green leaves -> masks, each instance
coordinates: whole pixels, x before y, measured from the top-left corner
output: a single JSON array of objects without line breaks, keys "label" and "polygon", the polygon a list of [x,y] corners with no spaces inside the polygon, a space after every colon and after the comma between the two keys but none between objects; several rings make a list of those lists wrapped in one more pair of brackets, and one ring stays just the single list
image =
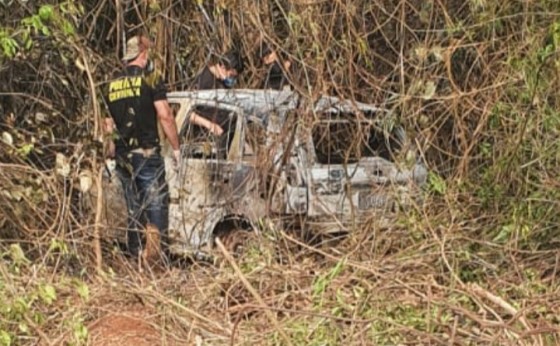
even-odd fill
[{"label": "green leaves", "polygon": [[8,254],[11,259],[15,265],[27,265],[31,263],[29,259],[28,260],[19,244],[12,244],[11,246],[10,244],[9,254]]},{"label": "green leaves", "polygon": [[39,18],[43,21],[47,21],[51,20],[54,16],[54,9],[52,5],[45,5],[41,6],[38,12]]},{"label": "green leaves", "polygon": [[79,316],[74,316],[74,320],[71,327],[72,327],[73,335],[75,341],[79,344],[83,344],[87,341],[89,333],[87,327],[84,325],[83,318]]},{"label": "green leaves", "polygon": [[28,143],[26,144],[25,144],[21,147],[17,149],[18,154],[23,157],[27,157],[33,150],[34,148],[34,144],[32,143]]},{"label": "green leaves", "polygon": [[67,21],[68,20],[63,20],[62,22],[62,26],[61,28],[63,33],[67,36],[71,36],[75,35],[75,29],[71,22]]},{"label": "green leaves", "polygon": [[322,296],[325,291],[332,281],[342,273],[346,265],[346,258],[341,259],[329,272],[318,277],[313,286],[313,296],[317,298],[318,297]]},{"label": "green leaves", "polygon": [[9,58],[13,58],[17,52],[19,46],[17,42],[13,37],[9,35],[7,31],[3,30],[0,30],[0,41],[1,55],[5,56]]},{"label": "green leaves", "polygon": [[[23,41],[25,49],[30,50],[33,46],[33,40],[31,34],[47,36],[52,36],[57,32],[62,33],[63,36],[70,37],[75,35],[75,28],[71,21],[66,18],[78,13],[80,13],[81,9],[74,6],[66,6],[62,4],[56,7],[52,5],[45,5],[41,6],[36,14],[25,18],[21,20],[21,23],[25,30],[24,30],[19,33],[21,41]],[[20,48],[18,46],[14,47],[2,42],[2,36],[0,31],[0,46],[4,47],[5,44],[7,48],[3,50],[9,51],[12,57],[15,53],[14,49]]]},{"label": "green leaves", "polygon": [[90,292],[89,288],[87,284],[81,281],[77,283],[77,285],[76,290],[78,294],[84,301],[88,301],[90,297]]},{"label": "green leaves", "polygon": [[51,31],[50,30],[45,24],[39,15],[33,15],[33,16],[25,18],[21,22],[23,26],[25,26],[28,30],[32,30],[36,34],[41,34],[45,36],[50,36]]},{"label": "green leaves", "polygon": [[68,247],[65,241],[64,240],[60,240],[53,238],[50,243],[49,248],[49,252],[59,252],[60,254],[67,255],[69,252]]},{"label": "green leaves", "polygon": [[0,330],[0,346],[11,346],[12,344],[12,342],[11,335],[7,332],[3,330]]},{"label": "green leaves", "polygon": [[57,298],[56,290],[55,289],[52,285],[47,284],[39,287],[39,295],[43,302],[48,305],[51,305]]},{"label": "green leaves", "polygon": [[428,176],[428,185],[429,189],[437,194],[442,195],[444,195],[447,190],[447,185],[445,181],[442,177],[437,174],[433,172],[430,172]]}]

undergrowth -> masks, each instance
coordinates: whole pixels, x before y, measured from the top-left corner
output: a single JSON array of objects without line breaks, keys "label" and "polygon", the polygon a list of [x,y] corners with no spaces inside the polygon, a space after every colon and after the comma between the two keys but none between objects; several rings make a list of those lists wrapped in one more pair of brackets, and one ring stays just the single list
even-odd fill
[{"label": "undergrowth", "polygon": [[[95,343],[108,334],[103,319],[119,313],[146,322],[144,332],[164,344],[329,345],[555,345],[560,343],[559,238],[559,134],[560,4],[550,0],[500,2],[495,0],[443,1],[244,1],[136,2],[111,2],[51,0],[43,3],[0,1],[0,195],[0,345]],[[149,271],[124,258],[108,239],[103,239],[101,267],[95,261],[95,233],[110,230],[113,225],[95,223],[96,202],[89,195],[102,164],[99,125],[104,108],[100,95],[105,81],[117,70],[124,35],[138,32],[140,28],[158,39],[154,53],[173,90],[186,89],[211,54],[235,45],[247,56],[248,68],[241,79],[241,87],[257,87],[264,72],[254,56],[255,44],[263,38],[294,62],[290,76],[294,89],[309,101],[325,93],[386,107],[407,131],[420,158],[431,171],[420,203],[382,223],[385,216],[374,213],[333,246],[312,245],[281,228],[262,227],[260,237],[238,258]]]}]

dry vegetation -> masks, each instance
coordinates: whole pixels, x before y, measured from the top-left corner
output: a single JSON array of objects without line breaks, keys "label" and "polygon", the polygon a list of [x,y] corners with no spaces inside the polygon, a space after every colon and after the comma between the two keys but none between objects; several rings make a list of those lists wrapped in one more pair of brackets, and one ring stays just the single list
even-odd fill
[{"label": "dry vegetation", "polygon": [[[42,3],[4,0],[0,2],[0,235],[0,345],[55,344],[124,344],[371,345],[559,345],[560,304],[559,167],[560,105],[558,99],[560,63],[560,4],[555,0],[513,1],[481,0],[231,1],[48,1]],[[423,205],[398,215],[389,229],[378,226],[376,216],[334,246],[311,246],[277,228],[262,226],[262,234],[239,259],[225,256],[215,265],[201,264],[143,272],[122,258],[109,242],[102,242],[103,261],[100,271],[96,271],[94,237],[108,225],[96,218],[96,204],[80,192],[80,177],[89,176],[94,186],[101,162],[98,127],[103,108],[99,96],[104,82],[117,67],[123,34],[145,29],[158,39],[158,55],[173,90],[186,87],[212,51],[219,52],[235,43],[247,56],[250,70],[244,75],[241,86],[257,86],[263,71],[253,56],[256,43],[264,37],[293,60],[295,67],[291,77],[297,91],[309,98],[328,93],[388,107],[409,132],[431,171]]]}]

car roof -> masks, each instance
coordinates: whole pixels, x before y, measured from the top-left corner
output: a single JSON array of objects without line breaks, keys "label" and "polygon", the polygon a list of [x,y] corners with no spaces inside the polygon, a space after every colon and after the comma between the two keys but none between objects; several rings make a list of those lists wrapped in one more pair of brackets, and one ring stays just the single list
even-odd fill
[{"label": "car roof", "polygon": [[[242,109],[244,113],[250,114],[259,117],[266,117],[272,110],[280,113],[298,108],[306,99],[295,92],[287,90],[255,89],[212,89],[210,90],[204,90],[182,91],[169,92],[167,95],[169,102],[177,101],[176,102],[187,99],[195,101],[212,101],[234,105]],[[358,111],[372,113],[387,113],[386,109],[379,108],[374,105],[359,102],[347,99],[342,99],[337,97],[324,95],[317,98],[313,105],[314,112],[345,112],[350,113]]]},{"label": "car roof", "polygon": [[297,108],[297,95],[289,91],[264,90],[258,89],[214,89],[210,90],[201,90],[189,91],[171,92],[167,94],[169,102],[187,99],[195,101],[214,101],[218,103],[224,103],[237,106],[242,109],[246,113],[256,115],[263,113],[267,113],[273,110],[288,110]]}]

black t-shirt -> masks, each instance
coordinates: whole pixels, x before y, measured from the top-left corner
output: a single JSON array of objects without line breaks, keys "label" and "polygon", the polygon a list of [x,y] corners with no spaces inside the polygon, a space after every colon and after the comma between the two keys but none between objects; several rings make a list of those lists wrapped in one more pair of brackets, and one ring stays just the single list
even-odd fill
[{"label": "black t-shirt", "polygon": [[[223,82],[219,79],[214,76],[207,65],[203,70],[197,77],[195,83],[195,89],[202,90],[217,89],[224,88]],[[195,110],[197,114],[198,114],[215,123],[219,125],[223,128],[226,123],[228,122],[229,116],[228,117],[229,112],[222,110],[209,106],[197,106]]]},{"label": "black t-shirt", "polygon": [[284,71],[280,65],[276,60],[271,66],[268,71],[265,79],[262,86],[263,89],[268,89],[281,90],[288,82]]},{"label": "black t-shirt", "polygon": [[159,140],[157,124],[157,113],[154,105],[154,101],[166,100],[166,88],[157,70],[147,75],[140,66],[127,66],[124,72],[120,73],[109,84],[107,97],[110,113],[116,125],[119,139],[115,140],[117,154],[122,154],[138,148],[152,148],[159,147]]},{"label": "black t-shirt", "polygon": [[203,70],[197,77],[195,81],[195,85],[194,88],[198,90],[202,90],[217,89],[224,88],[223,82],[219,79],[214,76],[207,65]]}]

